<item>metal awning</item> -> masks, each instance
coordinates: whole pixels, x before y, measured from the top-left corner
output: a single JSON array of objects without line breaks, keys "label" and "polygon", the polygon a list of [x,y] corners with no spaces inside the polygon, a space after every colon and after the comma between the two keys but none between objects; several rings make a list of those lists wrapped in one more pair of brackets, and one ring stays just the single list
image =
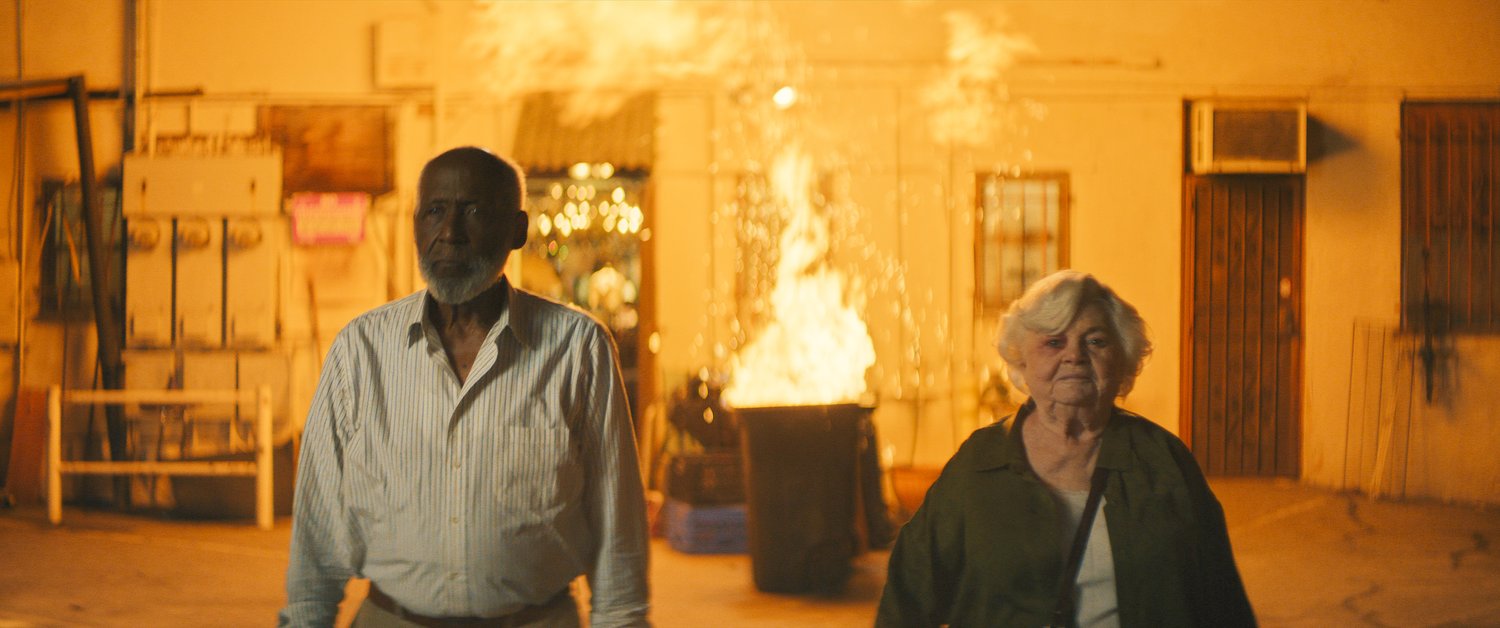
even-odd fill
[{"label": "metal awning", "polygon": [[553,93],[529,95],[523,104],[517,129],[513,156],[522,167],[534,174],[561,173],[577,162],[611,163],[617,171],[649,171],[653,160],[656,123],[656,97],[652,94],[643,94],[632,97],[615,113],[581,127],[565,125],[560,118],[561,97]]}]

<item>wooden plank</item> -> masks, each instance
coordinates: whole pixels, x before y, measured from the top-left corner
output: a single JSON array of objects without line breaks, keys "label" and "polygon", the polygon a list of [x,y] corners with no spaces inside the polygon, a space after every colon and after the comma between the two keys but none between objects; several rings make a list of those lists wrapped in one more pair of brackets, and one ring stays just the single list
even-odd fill
[{"label": "wooden plank", "polygon": [[1433,139],[1431,116],[1419,115],[1423,112],[1418,108],[1414,133],[1421,140],[1413,159],[1419,166],[1415,176],[1417,192],[1410,215],[1414,253],[1411,257],[1412,263],[1412,280],[1407,308],[1415,329],[1423,328],[1427,323],[1427,314],[1423,306],[1427,288],[1430,262],[1431,228],[1428,209],[1435,203],[1435,160],[1433,156],[1436,150]]},{"label": "wooden plank", "polygon": [[1209,433],[1207,424],[1210,414],[1210,396],[1206,393],[1211,374],[1210,369],[1211,345],[1209,322],[1211,310],[1211,239],[1210,235],[1212,190],[1207,179],[1194,177],[1195,194],[1193,198],[1194,236],[1193,343],[1193,366],[1191,386],[1192,402],[1190,420],[1193,426],[1191,432],[1192,448],[1201,468],[1208,469]]},{"label": "wooden plank", "polygon": [[48,389],[48,406],[47,487],[48,516],[51,524],[58,525],[61,520],[61,504],[62,500],[60,471],[61,465],[61,402],[62,396],[60,386],[54,385]]},{"label": "wooden plank", "polygon": [[1471,327],[1477,330],[1494,330],[1496,314],[1496,283],[1500,283],[1500,276],[1490,261],[1493,250],[1496,206],[1495,187],[1500,184],[1500,173],[1494,160],[1494,149],[1496,141],[1496,127],[1500,122],[1500,107],[1491,106],[1483,109],[1475,125],[1471,154],[1474,161],[1475,190],[1471,196],[1474,204],[1473,224],[1471,230],[1471,289],[1475,307],[1470,320]]},{"label": "wooden plank", "polygon": [[1379,393],[1374,414],[1374,454],[1367,481],[1367,494],[1377,497],[1386,495],[1386,489],[1389,485],[1388,480],[1391,438],[1394,422],[1393,408],[1394,404],[1392,383],[1395,369],[1396,356],[1387,351],[1384,335],[1376,336],[1380,347],[1381,363],[1378,375],[1380,379]]},{"label": "wooden plank", "polygon": [[1399,498],[1404,496],[1404,482],[1408,444],[1411,393],[1410,386],[1410,374],[1415,363],[1410,354],[1402,353],[1394,331],[1381,334],[1385,352],[1393,357],[1389,362],[1386,398],[1390,404],[1383,414],[1389,419],[1390,429],[1387,435],[1386,470],[1382,483],[1383,494]]},{"label": "wooden plank", "polygon": [[1182,193],[1183,204],[1180,237],[1181,297],[1179,301],[1179,355],[1180,362],[1178,388],[1179,396],[1177,434],[1192,450],[1192,424],[1191,419],[1193,397],[1191,393],[1193,367],[1193,320],[1192,316],[1194,277],[1194,255],[1193,236],[1196,228],[1193,216],[1193,179],[1184,175]]},{"label": "wooden plank", "polygon": [[1243,353],[1245,382],[1242,390],[1244,409],[1244,447],[1242,473],[1259,474],[1263,472],[1261,450],[1261,419],[1264,409],[1260,402],[1263,386],[1262,371],[1263,331],[1262,327],[1265,284],[1263,269],[1265,255],[1263,226],[1264,206],[1246,214],[1245,230],[1245,262],[1242,267],[1245,274],[1244,324],[1245,336]]},{"label": "wooden plank", "polygon": [[1361,444],[1358,472],[1358,486],[1367,492],[1371,487],[1371,479],[1378,461],[1380,441],[1381,416],[1383,399],[1387,393],[1387,382],[1384,375],[1391,358],[1385,351],[1381,335],[1378,330],[1371,330],[1365,336],[1367,359],[1365,377],[1367,382],[1360,434]]},{"label": "wooden plank", "polygon": [[1425,149],[1426,137],[1420,130],[1420,109],[1412,104],[1404,104],[1402,108],[1401,131],[1401,170],[1402,184],[1401,247],[1400,278],[1403,303],[1401,309],[1402,327],[1410,327],[1414,322],[1413,295],[1419,294],[1421,277],[1419,272],[1422,241],[1416,219],[1417,211],[1416,199],[1421,198],[1423,178],[1417,175],[1422,161],[1419,157],[1420,152]]},{"label": "wooden plank", "polygon": [[1211,474],[1225,473],[1225,417],[1228,411],[1225,376],[1228,363],[1224,340],[1227,334],[1226,320],[1228,275],[1227,267],[1228,209],[1230,196],[1223,187],[1216,186],[1211,199],[1210,251],[1209,338],[1211,343],[1209,377],[1207,389],[1210,399],[1207,419],[1208,437],[1208,465],[1205,471]]},{"label": "wooden plank", "polygon": [[1489,312],[1485,325],[1488,330],[1500,330],[1500,105],[1491,110],[1490,134],[1486,151],[1489,163],[1487,193],[1487,205],[1490,209],[1487,226],[1487,236],[1485,248],[1488,252],[1488,271],[1486,284],[1492,288]]},{"label": "wooden plank", "polygon": [[1495,189],[1500,183],[1500,173],[1495,163],[1496,127],[1500,120],[1500,108],[1490,108],[1477,125],[1473,155],[1476,162],[1475,171],[1480,185],[1475,196],[1476,209],[1472,234],[1472,286],[1475,310],[1471,318],[1471,325],[1476,329],[1495,330],[1496,309],[1496,283],[1500,283],[1500,273],[1496,272],[1492,259],[1497,207]]},{"label": "wooden plank", "polygon": [[1367,334],[1368,350],[1370,354],[1370,359],[1367,364],[1367,378],[1370,383],[1367,392],[1360,473],[1361,486],[1367,493],[1379,489],[1375,482],[1381,464],[1380,459],[1383,423],[1382,418],[1383,411],[1387,404],[1384,399],[1388,393],[1386,372],[1389,368],[1392,356],[1386,354],[1382,336],[1378,333]]},{"label": "wooden plank", "polygon": [[65,474],[96,474],[100,475],[123,474],[180,475],[201,476],[256,476],[256,462],[252,461],[122,461],[118,462],[98,461],[61,461],[59,471]]},{"label": "wooden plank", "polygon": [[1416,398],[1420,396],[1416,374],[1418,363],[1409,356],[1413,355],[1412,346],[1392,329],[1386,335],[1389,351],[1393,351],[1403,359],[1397,361],[1397,372],[1394,383],[1397,393],[1395,399],[1398,420],[1397,429],[1401,436],[1397,462],[1400,473],[1399,484],[1391,484],[1397,498],[1407,498],[1407,481],[1410,477],[1410,465],[1412,465],[1412,416]]},{"label": "wooden plank", "polygon": [[160,404],[165,405],[182,404],[235,403],[255,403],[256,395],[254,390],[225,389],[227,390],[77,390],[63,391],[63,403],[124,404]]},{"label": "wooden plank", "polygon": [[1254,205],[1257,198],[1254,185],[1247,179],[1233,186],[1227,213],[1227,288],[1224,304],[1226,361],[1223,376],[1225,383],[1224,440],[1224,474],[1237,474],[1242,473],[1245,387],[1244,380],[1245,333],[1244,299],[1246,266],[1244,241],[1246,214],[1255,211]]},{"label": "wooden plank", "polygon": [[1478,284],[1474,266],[1474,246],[1477,180],[1476,176],[1478,139],[1476,135],[1479,121],[1478,111],[1474,110],[1472,115],[1466,115],[1456,135],[1455,157],[1459,172],[1458,194],[1454,228],[1457,250],[1451,284],[1459,294],[1455,308],[1464,328],[1470,328],[1478,315],[1475,298]]},{"label": "wooden plank", "polygon": [[1488,329],[1500,331],[1500,284],[1500,264],[1500,106],[1496,106],[1493,110],[1489,149],[1491,168],[1488,203],[1491,210],[1488,237],[1490,283],[1495,289]]},{"label": "wooden plank", "polygon": [[1279,208],[1269,208],[1262,215],[1260,230],[1263,247],[1263,254],[1257,265],[1266,291],[1260,304],[1259,345],[1259,374],[1262,382],[1258,391],[1258,431],[1260,446],[1257,468],[1261,474],[1274,474],[1276,466],[1275,428],[1277,415],[1276,392],[1279,382],[1277,369],[1279,337],[1278,333],[1279,307],[1282,299],[1280,295],[1280,277],[1277,266],[1278,252],[1282,246],[1279,227]]},{"label": "wooden plank", "polygon": [[[1273,441],[1277,441],[1276,468],[1280,470],[1281,458],[1279,439],[1283,437],[1281,426],[1287,411],[1288,399],[1286,383],[1291,375],[1286,362],[1286,342],[1291,330],[1291,318],[1294,314],[1290,307],[1291,299],[1284,297],[1278,300],[1274,336],[1276,340],[1276,352],[1273,359],[1276,363],[1276,374],[1272,384],[1275,400],[1272,405],[1276,429]],[[1275,269],[1279,290],[1282,283],[1289,278],[1287,258],[1292,241],[1288,228],[1289,223],[1285,205],[1278,203],[1273,207],[1274,211],[1268,214],[1268,218],[1274,217],[1273,228],[1276,234],[1277,247],[1274,257],[1267,260],[1267,266]]]},{"label": "wooden plank", "polygon": [[1471,328],[1486,329],[1492,312],[1491,297],[1494,282],[1500,279],[1490,272],[1487,253],[1482,247],[1487,246],[1489,217],[1494,208],[1488,203],[1487,192],[1498,182],[1493,175],[1489,158],[1490,130],[1493,123],[1493,108],[1480,109],[1472,128],[1470,154],[1474,187],[1470,195],[1472,206],[1470,233],[1470,259],[1471,295],[1473,306],[1469,321]]},{"label": "wooden plank", "polygon": [[1364,375],[1370,361],[1370,328],[1355,321],[1355,333],[1350,341],[1349,384],[1349,415],[1344,422],[1344,466],[1343,489],[1359,488],[1359,433],[1364,432],[1365,420],[1365,402],[1368,398],[1367,388],[1370,387],[1370,378]]},{"label": "wooden plank", "polygon": [[1434,174],[1435,166],[1432,121],[1430,116],[1426,116],[1423,108],[1413,106],[1412,111],[1412,134],[1415,140],[1412,155],[1414,165],[1412,187],[1415,191],[1409,210],[1404,211],[1409,224],[1412,249],[1405,254],[1410,264],[1410,282],[1407,286],[1405,314],[1407,326],[1416,330],[1427,326],[1427,314],[1422,304],[1427,295],[1430,260],[1431,231],[1428,217],[1430,207],[1435,199],[1434,195],[1435,181]]},{"label": "wooden plank", "polygon": [[1286,397],[1278,416],[1276,442],[1278,475],[1297,477],[1300,469],[1301,382],[1301,339],[1303,331],[1302,285],[1303,226],[1303,180],[1299,177],[1285,177],[1288,187],[1282,192],[1283,204],[1281,231],[1283,241],[1290,244],[1280,248],[1278,265],[1290,283],[1287,329],[1280,336],[1280,359],[1285,361],[1288,375],[1278,379],[1278,398]]},{"label": "wooden plank", "polygon": [[[1258,465],[1259,427],[1259,365],[1260,331],[1258,327],[1260,315],[1258,298],[1261,279],[1261,249],[1259,227],[1264,218],[1268,193],[1263,181],[1257,181],[1250,197],[1245,218],[1245,261],[1241,270],[1244,282],[1241,311],[1243,340],[1240,355],[1242,363],[1242,383],[1240,391],[1242,459],[1242,474],[1256,474]],[[1252,251],[1251,240],[1256,242]]]},{"label": "wooden plank", "polygon": [[1455,116],[1449,131],[1449,196],[1447,207],[1449,211],[1447,228],[1448,244],[1448,273],[1444,280],[1449,296],[1447,312],[1451,318],[1449,325],[1444,329],[1453,330],[1463,327],[1470,318],[1472,310],[1472,301],[1468,288],[1470,276],[1468,275],[1470,250],[1469,231],[1472,206],[1470,190],[1472,161],[1469,157],[1469,138],[1472,116],[1470,111],[1461,110],[1459,115]]},{"label": "wooden plank", "polygon": [[1443,118],[1436,129],[1440,139],[1438,168],[1441,185],[1439,200],[1432,209],[1428,219],[1432,229],[1432,271],[1429,277],[1435,330],[1451,330],[1453,320],[1451,314],[1456,304],[1451,284],[1453,261],[1453,221],[1455,205],[1455,174],[1457,169],[1454,162],[1453,120]]}]

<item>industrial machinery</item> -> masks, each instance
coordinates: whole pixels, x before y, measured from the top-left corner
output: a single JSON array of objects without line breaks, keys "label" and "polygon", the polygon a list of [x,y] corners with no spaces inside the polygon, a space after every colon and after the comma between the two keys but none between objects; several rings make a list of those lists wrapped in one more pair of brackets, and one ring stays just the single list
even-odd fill
[{"label": "industrial machinery", "polygon": [[[293,349],[283,333],[289,282],[290,229],[282,210],[282,162],[280,149],[266,141],[249,139],[226,145],[185,144],[125,156],[121,194],[125,226],[123,388],[130,390],[251,390],[269,386],[273,403],[273,440],[279,449],[277,511],[288,512],[290,504],[291,439],[297,431],[291,420]],[[130,457],[139,460],[231,460],[249,456],[254,444],[253,403],[127,406]],[[175,477],[170,488],[147,486],[148,500],[157,505],[163,494],[182,513],[200,515],[238,515],[249,507],[254,486],[241,478]]]}]

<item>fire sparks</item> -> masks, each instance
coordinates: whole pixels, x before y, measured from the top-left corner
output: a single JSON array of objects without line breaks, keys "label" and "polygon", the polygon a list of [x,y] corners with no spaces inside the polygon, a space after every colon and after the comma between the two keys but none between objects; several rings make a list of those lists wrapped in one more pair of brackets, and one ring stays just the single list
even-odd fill
[{"label": "fire sparks", "polygon": [[730,383],[723,398],[735,407],[827,404],[855,401],[866,391],[865,372],[875,361],[874,347],[863,319],[845,297],[845,277],[828,263],[829,226],[816,212],[810,197],[813,170],[811,160],[796,148],[790,148],[774,161],[771,172],[772,200],[782,213],[784,227],[779,239],[780,254],[770,301],[771,318],[762,331],[732,358]]}]

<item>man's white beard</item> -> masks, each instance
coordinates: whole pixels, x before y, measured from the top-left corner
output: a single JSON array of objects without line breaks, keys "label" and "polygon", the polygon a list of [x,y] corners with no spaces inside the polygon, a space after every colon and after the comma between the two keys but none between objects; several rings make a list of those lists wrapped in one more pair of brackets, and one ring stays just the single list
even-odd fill
[{"label": "man's white beard", "polygon": [[427,290],[438,302],[450,305],[462,304],[474,299],[494,284],[500,276],[505,257],[504,253],[496,259],[488,259],[477,255],[465,260],[465,271],[462,276],[450,278],[435,276],[432,268],[426,259],[419,259],[419,269],[423,278],[427,283]]}]

